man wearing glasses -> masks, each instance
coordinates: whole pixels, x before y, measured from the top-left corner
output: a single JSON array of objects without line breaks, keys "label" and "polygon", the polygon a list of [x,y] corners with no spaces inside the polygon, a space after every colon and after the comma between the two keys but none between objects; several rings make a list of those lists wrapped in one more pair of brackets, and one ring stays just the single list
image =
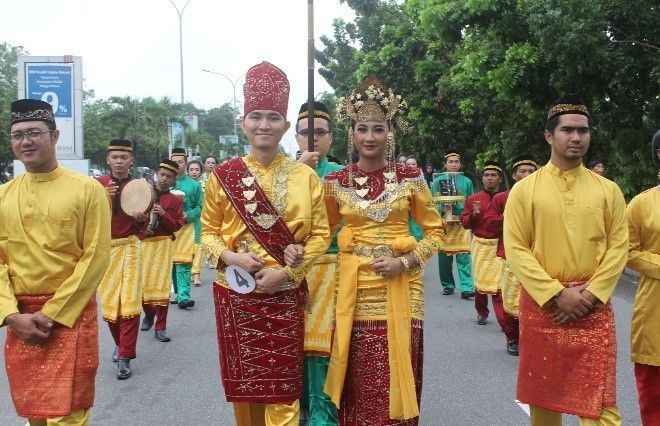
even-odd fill
[{"label": "man wearing glasses", "polygon": [[5,360],[11,393],[18,415],[29,419],[30,425],[63,424],[70,425],[86,425],[89,421],[89,412],[94,400],[95,378],[98,362],[98,329],[95,293],[109,262],[110,240],[110,211],[105,189],[93,179],[59,167],[56,157],[56,146],[59,136],[51,106],[39,100],[23,99],[11,104],[11,148],[17,159],[23,163],[27,172],[0,188],[0,326],[6,326]]},{"label": "man wearing glasses", "polygon": [[[319,257],[306,276],[309,292],[308,307],[306,311],[305,326],[304,394],[301,403],[303,412],[307,415],[309,426],[330,425],[337,424],[337,415],[335,407],[327,396],[323,392],[330,354],[335,304],[335,281],[338,247],[335,237],[325,255]],[[296,126],[296,139],[301,152],[298,161],[306,164],[315,170],[318,176],[322,179],[328,174],[341,169],[341,165],[328,161],[326,157],[332,143],[331,120],[327,107],[322,102],[314,102],[314,111],[314,151],[308,151],[309,123],[308,103],[303,104],[300,109]]]}]

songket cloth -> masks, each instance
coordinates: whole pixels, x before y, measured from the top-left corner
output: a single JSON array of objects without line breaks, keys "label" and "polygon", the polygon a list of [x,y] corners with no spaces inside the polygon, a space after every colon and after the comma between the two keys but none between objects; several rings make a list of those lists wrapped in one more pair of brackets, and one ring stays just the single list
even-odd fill
[{"label": "songket cloth", "polygon": [[194,224],[188,223],[175,233],[175,238],[173,246],[173,262],[175,263],[192,264],[196,248],[194,241]]},{"label": "songket cloth", "polygon": [[28,419],[28,426],[88,426],[90,421],[91,410],[77,410],[66,416],[51,417],[47,419]]},{"label": "songket cloth", "polygon": [[110,264],[99,286],[98,290],[103,312],[103,317],[106,321],[111,322],[139,317],[141,312],[142,299],[141,260],[141,243],[136,236],[111,240]]},{"label": "songket cloth", "polygon": [[502,258],[498,258],[501,263],[502,272],[499,286],[501,290],[501,294],[502,298],[504,311],[511,316],[518,317],[519,313],[519,302],[521,290],[521,286],[520,282],[516,277],[511,268],[507,260]]},{"label": "songket cloth", "polygon": [[498,239],[489,239],[473,236],[471,250],[472,258],[473,274],[475,281],[475,286],[478,293],[485,294],[497,294],[499,290],[499,284],[503,266],[496,255]]},{"label": "songket cloth", "polygon": [[142,304],[156,306],[168,306],[170,293],[171,281],[171,276],[170,272],[172,267],[173,242],[170,236],[157,236],[142,240],[141,245],[141,256],[142,260],[141,277],[143,288]]},{"label": "songket cloth", "polygon": [[446,228],[445,243],[443,247],[442,253],[449,255],[464,253],[469,253],[470,251],[472,236],[470,230],[463,228],[460,223],[447,223]]},{"label": "songket cloth", "polygon": [[638,393],[641,417],[643,426],[655,426],[660,425],[660,366],[650,365],[635,363],[635,374]]},{"label": "songket cloth", "polygon": [[309,294],[305,314],[305,339],[304,350],[306,354],[312,354],[329,356],[331,349],[331,345],[334,322],[334,313],[336,294],[337,264],[337,254],[326,254],[319,257],[307,274],[307,282]]},{"label": "songket cloth", "polygon": [[[352,331],[349,364],[342,400],[339,421],[341,425],[385,426],[389,425],[406,426],[413,426],[418,424],[418,418],[403,420],[391,420],[387,410],[383,410],[383,401],[389,400],[390,369],[388,355],[387,321],[369,320],[359,320],[354,322]],[[411,343],[410,352],[418,405],[421,404],[423,369],[423,320],[413,320],[411,324]]]},{"label": "songket cloth", "polygon": [[281,292],[271,295],[256,293],[241,295],[217,283],[213,286],[218,336],[219,352],[222,382],[227,401],[272,404],[290,403],[300,398],[303,378],[304,309],[305,293],[303,288]]},{"label": "songket cloth", "polygon": [[[549,163],[533,174],[516,183],[510,193],[505,207],[503,236],[506,255],[515,275],[520,279],[523,289],[520,300],[520,360],[518,380],[518,400],[549,410],[597,419],[605,409],[615,407],[615,332],[611,307],[609,301],[627,261],[629,248],[624,196],[616,184],[590,171],[581,165],[569,170],[563,170]],[[571,282],[587,282],[586,288],[603,306],[587,316],[564,325],[556,325],[544,307],[553,308],[551,300]]]},{"label": "songket cloth", "polygon": [[[415,268],[394,277],[383,277],[373,270],[371,263],[376,257],[413,253],[421,266],[442,246],[443,222],[432,202],[431,194],[419,170],[399,165],[391,166],[396,171],[393,177],[386,168],[364,173],[355,164],[326,177],[326,203],[331,229],[341,222],[342,228],[338,235],[339,252],[338,265],[339,270],[335,332],[325,391],[339,409],[340,424],[395,424],[406,421],[417,425],[419,413],[419,403],[417,357],[421,350],[421,340],[415,339],[417,323],[421,330],[424,310],[421,268]],[[380,354],[372,354],[367,343],[356,341],[363,323],[373,326],[369,329],[378,334],[382,345]],[[368,188],[367,200],[387,200],[381,203],[372,202],[364,209],[364,201],[351,182],[351,177],[362,180]],[[366,377],[370,372],[377,373],[379,378],[385,377],[380,394],[368,393],[366,386],[371,382]],[[422,229],[424,237],[419,243],[410,235],[408,221],[411,216]],[[372,371],[375,357],[382,370]],[[365,380],[351,381],[358,371]],[[385,190],[385,179],[392,180]],[[369,399],[361,401],[361,395]]]},{"label": "songket cloth", "polygon": [[[585,317],[563,325],[557,325],[553,320],[553,313],[539,307],[523,288],[520,301],[520,358],[517,397],[522,402],[541,407],[549,410],[591,418],[599,418],[603,407],[614,407],[616,403],[616,341],[613,311],[609,302]],[[565,286],[579,285],[583,283],[572,283]]]},{"label": "songket cloth", "polygon": [[[13,402],[19,416],[35,419],[47,418],[70,415],[73,411],[89,409],[93,404],[95,392],[95,378],[98,365],[98,330],[96,301],[93,296],[72,328],[69,328],[56,323],[48,340],[42,345],[30,345],[19,339],[9,327],[7,331],[5,351],[6,370]],[[47,296],[17,296],[20,313],[33,313],[41,310],[52,295]]]}]

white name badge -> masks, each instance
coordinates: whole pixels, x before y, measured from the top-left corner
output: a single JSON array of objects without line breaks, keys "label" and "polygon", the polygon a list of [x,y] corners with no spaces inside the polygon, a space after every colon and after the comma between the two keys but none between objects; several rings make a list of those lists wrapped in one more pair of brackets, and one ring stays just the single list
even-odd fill
[{"label": "white name badge", "polygon": [[225,270],[225,278],[229,284],[230,288],[234,291],[240,294],[248,294],[252,292],[256,289],[256,282],[253,276],[242,268],[235,265],[230,265]]}]

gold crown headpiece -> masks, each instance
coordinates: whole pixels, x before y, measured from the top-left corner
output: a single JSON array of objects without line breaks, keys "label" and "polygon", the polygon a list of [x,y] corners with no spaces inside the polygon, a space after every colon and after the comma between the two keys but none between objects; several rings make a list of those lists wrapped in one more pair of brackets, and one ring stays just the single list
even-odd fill
[{"label": "gold crown headpiece", "polygon": [[374,77],[369,77],[363,81],[358,89],[353,90],[350,96],[339,98],[337,102],[337,118],[341,121],[388,121],[394,124],[403,133],[407,132],[410,128],[410,124],[405,120],[404,115],[408,108],[406,101],[399,95],[395,94],[391,88],[386,88],[382,82]]}]

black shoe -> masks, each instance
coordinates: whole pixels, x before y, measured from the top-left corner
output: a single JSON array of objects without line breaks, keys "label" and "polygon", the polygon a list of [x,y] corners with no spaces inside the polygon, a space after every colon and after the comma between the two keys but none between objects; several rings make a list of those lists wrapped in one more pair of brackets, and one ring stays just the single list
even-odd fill
[{"label": "black shoe", "polygon": [[462,292],[461,295],[461,299],[467,300],[471,300],[474,298],[475,294],[474,292]]},{"label": "black shoe", "polygon": [[480,325],[486,325],[487,323],[487,317],[485,317],[478,315],[478,318],[477,323]]},{"label": "black shoe", "polygon": [[445,295],[452,295],[454,292],[454,288],[450,287],[445,287],[442,294]]},{"label": "black shoe", "polygon": [[155,337],[158,341],[163,342],[170,342],[171,340],[167,335],[165,330],[156,330],[155,333]]},{"label": "black shoe", "polygon": [[130,359],[126,359],[122,358],[118,360],[118,365],[117,363],[118,368],[117,379],[120,380],[124,380],[130,378],[132,374],[132,372],[130,368]]},{"label": "black shoe", "polygon": [[519,352],[518,343],[514,341],[511,341],[507,343],[507,353],[510,355],[515,356],[519,356]]},{"label": "black shoe", "polygon": [[113,351],[112,358],[112,362],[115,363],[118,361],[118,349],[116,346]]},{"label": "black shoe", "polygon": [[154,317],[147,315],[146,314],[144,318],[143,318],[140,330],[143,331],[147,331],[151,329],[154,323]]},{"label": "black shoe", "polygon": [[193,307],[195,304],[196,303],[192,300],[185,300],[187,301],[180,302],[178,305],[180,309],[187,309]]}]

